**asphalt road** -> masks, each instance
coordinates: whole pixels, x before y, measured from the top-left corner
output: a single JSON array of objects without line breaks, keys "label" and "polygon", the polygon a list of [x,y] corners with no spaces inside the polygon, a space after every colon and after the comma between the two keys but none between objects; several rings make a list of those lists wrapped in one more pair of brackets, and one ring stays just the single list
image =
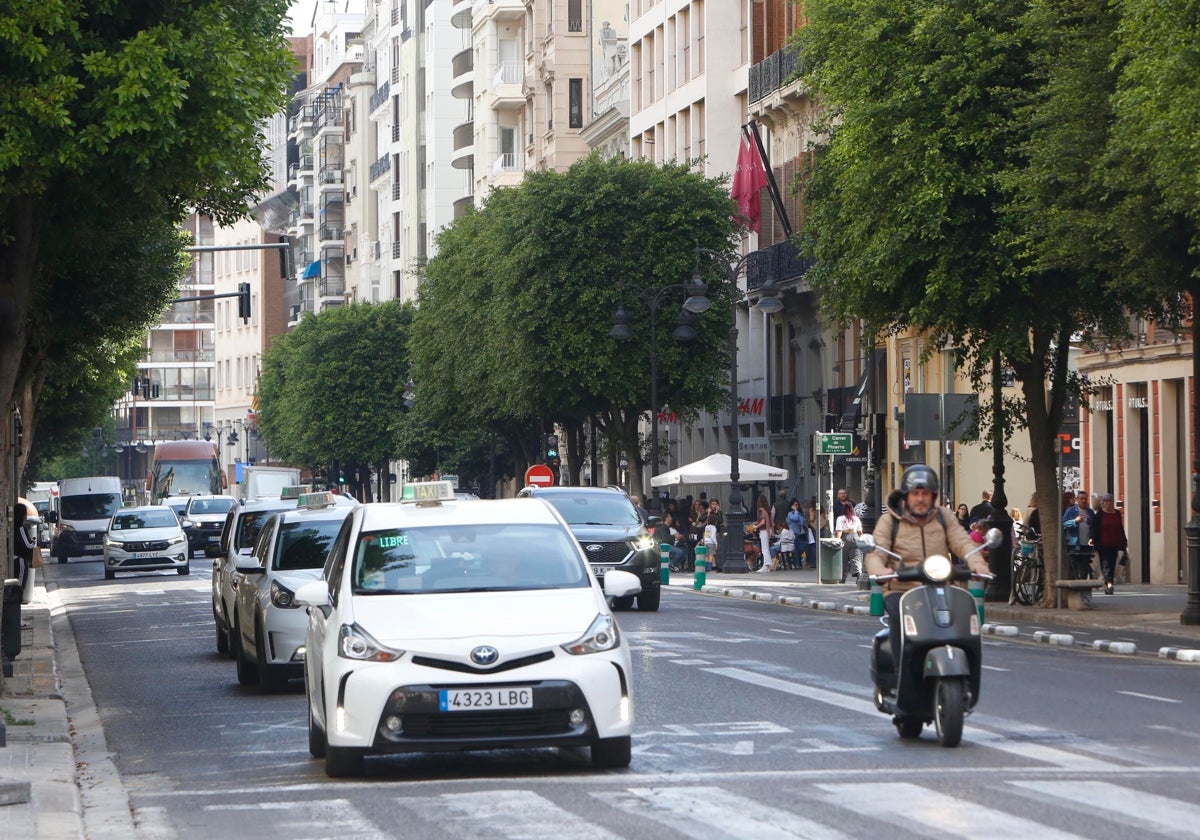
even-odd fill
[{"label": "asphalt road", "polygon": [[208,563],[196,557],[190,577],[158,572],[106,582],[96,561],[47,566],[46,575],[57,583],[106,735],[144,837],[261,838],[665,837],[1039,837],[1200,836],[1200,712],[1195,699],[1200,673],[1194,665],[986,639],[983,696],[958,749],[941,749],[930,731],[918,742],[899,741],[890,721],[871,705],[866,656],[878,620],[670,590],[658,614],[620,613],[621,628],[633,651],[636,726],[633,763],[629,771],[592,771],[586,751],[531,751],[371,758],[364,780],[331,782],[307,752],[303,690],[268,697],[237,684],[232,661],[215,653]]}]

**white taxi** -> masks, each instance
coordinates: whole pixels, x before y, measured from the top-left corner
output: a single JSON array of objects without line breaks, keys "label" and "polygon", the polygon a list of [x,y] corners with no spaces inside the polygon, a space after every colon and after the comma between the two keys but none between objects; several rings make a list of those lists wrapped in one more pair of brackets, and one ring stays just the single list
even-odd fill
[{"label": "white taxi", "polygon": [[296,509],[273,514],[263,526],[251,557],[238,557],[236,568],[242,574],[236,586],[236,605],[230,637],[239,682],[244,685],[256,683],[265,692],[281,691],[291,678],[301,678],[303,671],[304,641],[307,623],[306,614],[294,600],[294,593],[301,585],[319,579],[332,543],[352,507],[335,503],[330,492],[300,494]]},{"label": "white taxi", "polygon": [[309,748],[331,777],[360,775],[367,754],[478,749],[588,746],[594,766],[623,767],[630,763],[632,722],[630,657],[607,600],[636,594],[641,586],[636,576],[624,572],[607,574],[603,591],[591,572],[579,544],[559,514],[540,499],[457,501],[449,481],[406,485],[402,503],[365,505],[351,513],[331,549],[322,580],[301,586],[294,599],[309,608],[304,675],[308,709]]}]

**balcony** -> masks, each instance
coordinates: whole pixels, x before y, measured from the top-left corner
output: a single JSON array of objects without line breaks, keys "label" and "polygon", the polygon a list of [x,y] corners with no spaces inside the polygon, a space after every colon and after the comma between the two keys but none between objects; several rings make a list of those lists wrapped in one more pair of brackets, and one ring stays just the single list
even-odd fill
[{"label": "balcony", "polygon": [[344,242],[344,228],[340,225],[324,225],[319,229],[318,240],[324,247],[328,247],[331,242],[338,246],[342,246]]},{"label": "balcony", "polygon": [[493,174],[499,174],[509,172],[518,172],[522,171],[521,162],[515,153],[503,153],[495,159],[493,166]]},{"label": "balcony", "polygon": [[498,21],[519,21],[524,19],[526,12],[526,0],[474,0],[473,13],[476,21],[490,19]]},{"label": "balcony", "polygon": [[764,60],[749,67],[748,95],[750,103],[756,102],[790,83],[802,69],[800,58],[795,48],[785,47],[769,56]]},{"label": "balcony", "polygon": [[344,170],[341,163],[325,166],[319,173],[318,178],[320,185],[337,185],[339,188],[344,182]]},{"label": "balcony", "polygon": [[469,120],[455,127],[452,134],[452,143],[453,153],[451,163],[454,168],[461,169],[471,168],[473,164],[473,152],[474,124],[473,120]]},{"label": "balcony", "polygon": [[815,263],[812,259],[802,257],[791,241],[776,244],[752,253],[746,261],[747,292],[754,292],[771,280],[780,288],[798,284],[802,281],[806,272]]},{"label": "balcony", "polygon": [[401,200],[403,196],[402,188],[401,184],[397,182],[393,184],[392,195],[392,200],[397,201]]},{"label": "balcony", "polygon": [[523,108],[526,103],[526,98],[523,85],[525,78],[525,66],[523,62],[514,62],[510,61],[501,63],[493,77],[490,101],[490,106],[497,111],[506,108]]},{"label": "balcony", "polygon": [[369,102],[369,114],[374,114],[374,112],[387,102],[390,92],[390,84],[389,80],[384,80],[383,82],[370,97]]},{"label": "balcony", "polygon": [[473,4],[472,0],[455,0],[452,6],[451,13],[451,24],[456,28],[470,30],[473,25]]},{"label": "balcony", "polygon": [[456,220],[465,215],[468,210],[474,206],[474,202],[473,195],[468,195],[453,202],[452,208],[453,210],[453,218]]},{"label": "balcony", "polygon": [[454,97],[460,99],[471,99],[473,95],[473,61],[474,53],[473,48],[468,46],[452,58],[452,87],[451,92]]},{"label": "balcony", "polygon": [[369,182],[373,184],[377,181],[382,179],[390,173],[390,158],[385,154],[372,163],[369,168]]}]

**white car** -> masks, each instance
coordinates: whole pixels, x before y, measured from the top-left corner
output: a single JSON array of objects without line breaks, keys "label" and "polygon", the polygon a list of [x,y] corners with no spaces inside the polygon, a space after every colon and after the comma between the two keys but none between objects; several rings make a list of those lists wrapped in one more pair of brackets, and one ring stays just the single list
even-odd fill
[{"label": "white car", "polygon": [[293,597],[300,585],[319,579],[332,543],[352,507],[333,503],[330,493],[309,493],[301,496],[296,509],[272,515],[262,528],[252,556],[247,558],[238,557],[237,570],[242,574],[236,589],[236,606],[230,638],[239,682],[244,685],[256,683],[265,693],[285,689],[288,679],[302,677],[307,615]]},{"label": "white car", "polygon": [[634,574],[609,572],[602,591],[569,527],[552,507],[537,499],[458,501],[448,481],[406,485],[403,503],[364,505],[349,515],[330,552],[322,579],[299,588],[295,601],[309,607],[304,675],[308,708],[309,749],[331,777],[358,775],[367,754],[477,749],[588,746],[595,766],[624,767],[631,761],[632,712],[630,656],[609,606],[609,599],[635,595],[641,586]]},{"label": "white car", "polygon": [[104,575],[106,580],[113,580],[117,572],[137,572],[167,569],[175,569],[179,575],[188,575],[190,571],[187,539],[174,512],[165,505],[122,508],[111,517],[104,536],[103,551]]}]

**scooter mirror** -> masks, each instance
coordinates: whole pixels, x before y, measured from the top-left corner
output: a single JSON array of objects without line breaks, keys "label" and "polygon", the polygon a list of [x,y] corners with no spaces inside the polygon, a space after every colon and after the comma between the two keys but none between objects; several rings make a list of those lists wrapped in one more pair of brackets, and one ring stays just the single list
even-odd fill
[{"label": "scooter mirror", "polygon": [[989,549],[993,549],[999,546],[1003,540],[1002,532],[997,528],[991,528],[985,533],[984,545]]},{"label": "scooter mirror", "polygon": [[856,544],[859,550],[864,554],[874,552],[877,548],[877,544],[872,534],[864,534],[857,537]]}]

